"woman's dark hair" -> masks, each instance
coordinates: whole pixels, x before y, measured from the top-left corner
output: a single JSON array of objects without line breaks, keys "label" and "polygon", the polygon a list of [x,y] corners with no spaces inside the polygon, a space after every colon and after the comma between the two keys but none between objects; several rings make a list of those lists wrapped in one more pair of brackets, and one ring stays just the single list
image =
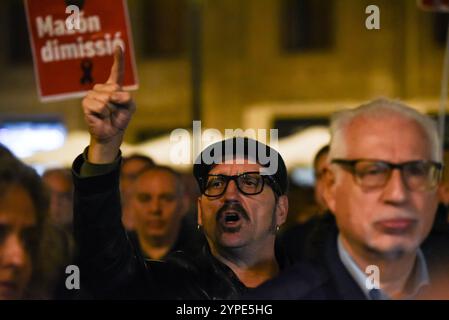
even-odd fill
[{"label": "woman's dark hair", "polygon": [[30,254],[33,267],[33,276],[31,282],[33,282],[40,264],[39,261],[40,257],[41,247],[49,204],[49,198],[40,177],[34,169],[23,163],[18,159],[7,149],[0,144],[0,202],[2,197],[9,188],[15,186],[23,188],[31,198],[35,210],[36,218],[36,232],[32,243],[25,248]]},{"label": "woman's dark hair", "polygon": [[48,195],[39,176],[34,169],[24,164],[11,153],[4,146],[0,145],[0,197],[6,189],[12,186],[20,186],[28,193],[32,200],[37,215],[36,220],[39,226],[44,223],[47,214],[49,203]]}]

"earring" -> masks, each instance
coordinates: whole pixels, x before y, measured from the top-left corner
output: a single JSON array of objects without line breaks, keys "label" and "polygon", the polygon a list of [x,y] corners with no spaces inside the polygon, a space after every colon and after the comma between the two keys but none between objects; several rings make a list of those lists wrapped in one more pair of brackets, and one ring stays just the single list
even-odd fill
[{"label": "earring", "polygon": [[276,232],[279,232],[280,228],[280,226],[278,225],[276,225]]},{"label": "earring", "polygon": [[201,225],[199,224],[197,224],[197,230],[200,230],[201,229]]}]

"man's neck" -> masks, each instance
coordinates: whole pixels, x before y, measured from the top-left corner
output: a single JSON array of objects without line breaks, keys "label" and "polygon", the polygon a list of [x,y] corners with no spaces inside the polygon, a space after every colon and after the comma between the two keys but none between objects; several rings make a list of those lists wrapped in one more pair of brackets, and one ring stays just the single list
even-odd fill
[{"label": "man's neck", "polygon": [[[279,270],[279,266],[274,253],[274,240],[262,246],[255,247],[231,248],[224,248],[218,249],[211,247],[212,254],[221,262],[228,266],[245,286],[251,288],[256,287],[278,274]],[[268,251],[267,248],[271,248]]]},{"label": "man's neck", "polygon": [[138,237],[140,246],[143,253],[148,257],[152,259],[160,259],[166,256],[170,251],[174,245],[177,239],[176,235],[171,236],[162,238],[162,237],[155,238],[153,237],[146,237],[138,232]]},{"label": "man's neck", "polygon": [[373,252],[369,252],[363,248],[355,245],[351,245],[342,237],[342,244],[351,257],[360,269],[364,272],[369,265],[374,265],[379,268],[380,276],[380,289],[386,293],[390,297],[394,299],[398,299],[405,295],[407,283],[413,273],[416,259],[416,252],[395,257],[389,257]]}]

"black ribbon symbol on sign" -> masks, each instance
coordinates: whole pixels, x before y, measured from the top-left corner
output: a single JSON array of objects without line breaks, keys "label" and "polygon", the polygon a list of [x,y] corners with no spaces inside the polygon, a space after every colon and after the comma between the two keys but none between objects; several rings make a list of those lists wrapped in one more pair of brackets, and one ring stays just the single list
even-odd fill
[{"label": "black ribbon symbol on sign", "polygon": [[93,83],[92,72],[93,66],[93,62],[89,59],[83,59],[81,63],[81,68],[83,72],[83,74],[80,80],[80,83],[83,84],[89,84]]}]

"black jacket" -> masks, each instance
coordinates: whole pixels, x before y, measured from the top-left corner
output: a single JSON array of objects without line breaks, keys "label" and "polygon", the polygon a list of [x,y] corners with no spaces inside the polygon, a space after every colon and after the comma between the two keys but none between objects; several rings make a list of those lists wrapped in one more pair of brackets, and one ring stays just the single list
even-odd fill
[{"label": "black jacket", "polygon": [[[167,253],[162,257],[157,260],[164,260],[168,258],[172,254],[178,251],[182,251],[185,253],[190,255],[199,252],[206,242],[204,235],[198,231],[195,227],[190,224],[190,217],[182,219],[177,239],[173,245]],[[149,256],[143,251],[136,231],[128,231],[127,234],[128,238],[135,249],[142,254],[145,259],[154,259],[153,257]]]},{"label": "black jacket", "polygon": [[280,245],[284,248],[285,252],[293,262],[305,261],[317,256],[317,254],[322,254],[323,239],[325,239],[331,232],[335,232],[338,230],[336,224],[334,215],[327,211],[325,214],[311,218],[310,220],[305,223],[293,226],[283,232],[279,238]]},{"label": "black jacket", "polygon": [[75,189],[74,194],[74,232],[79,251],[81,286],[86,286],[95,298],[132,299],[235,299],[249,290],[239,280],[229,267],[218,261],[211,253],[207,245],[195,255],[177,252],[167,258],[164,262],[151,260],[144,260],[141,255],[131,244],[121,223],[121,210],[119,188],[119,168],[103,175],[81,178],[79,173],[84,160],[81,154],[73,163],[73,172]]},{"label": "black jacket", "polygon": [[324,240],[321,245],[316,247],[317,251],[315,256],[310,258],[308,262],[299,262],[276,278],[271,280],[247,294],[244,298],[253,299],[298,300],[307,299],[311,300],[346,299],[356,300],[367,299],[362,291],[345,267],[338,256],[337,243],[337,232],[331,232]]}]

